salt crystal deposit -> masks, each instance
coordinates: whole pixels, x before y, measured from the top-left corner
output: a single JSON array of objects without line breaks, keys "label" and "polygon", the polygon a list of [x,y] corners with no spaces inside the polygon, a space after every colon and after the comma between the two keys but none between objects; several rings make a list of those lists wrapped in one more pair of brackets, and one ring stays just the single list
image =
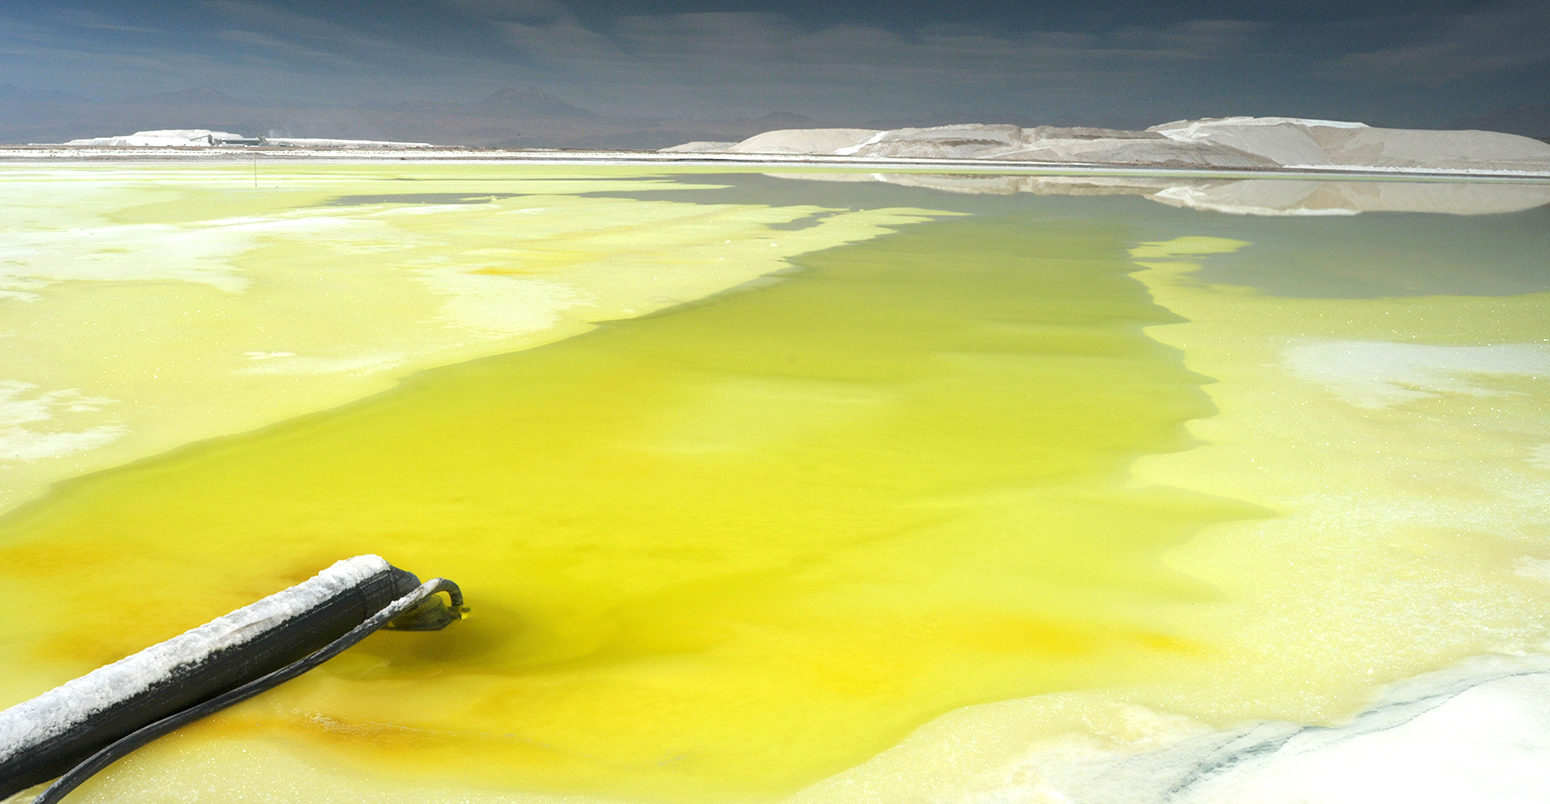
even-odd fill
[{"label": "salt crystal deposit", "polygon": [[881,131],[866,129],[795,129],[764,132],[734,144],[694,143],[667,150],[676,152],[830,156],[1008,161],[1072,164],[1086,166],[1160,167],[1204,169],[1301,169],[1550,174],[1550,144],[1517,135],[1480,131],[1442,131],[1378,128],[1352,122],[1285,118],[1235,117],[1171,122],[1136,131],[1080,127],[1037,126],[1029,129],[1007,124],[966,124]]}]

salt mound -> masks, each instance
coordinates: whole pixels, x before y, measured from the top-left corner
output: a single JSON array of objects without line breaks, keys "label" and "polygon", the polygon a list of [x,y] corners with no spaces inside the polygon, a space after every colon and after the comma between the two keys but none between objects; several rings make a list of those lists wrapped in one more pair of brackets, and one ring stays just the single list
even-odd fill
[{"label": "salt mound", "polygon": [[235,133],[202,129],[168,129],[140,131],[133,134],[70,140],[65,145],[82,146],[129,146],[152,147],[192,147],[231,144],[255,144],[260,140]]},{"label": "salt mound", "polygon": [[764,132],[732,145],[725,150],[730,153],[773,154],[822,154],[833,155],[844,149],[853,147],[880,133],[871,129],[789,129]]},{"label": "salt mound", "polygon": [[288,147],[345,148],[430,148],[435,147],[432,143],[382,140],[366,140],[331,138],[269,137],[265,137],[261,139],[264,145]]},{"label": "salt mound", "polygon": [[329,138],[249,137],[236,133],[203,129],[166,129],[141,131],[132,134],[70,140],[64,145],[98,147],[207,147],[241,145],[259,145],[300,148],[432,148],[432,143]]},{"label": "salt mound", "polygon": [[[720,152],[754,154],[790,154],[892,158],[963,159],[1051,161],[1124,166],[1142,166],[1262,168],[1278,166],[1273,160],[1217,143],[1178,142],[1156,133],[1080,127],[1067,128],[1046,126],[1027,129],[1007,124],[960,124],[881,131],[862,129],[800,129],[765,132],[728,147],[720,148]],[[715,143],[691,143],[666,150],[681,152],[715,152]]]},{"label": "salt mound", "polygon": [[1355,132],[1332,147],[1327,147],[1335,164],[1383,167],[1433,166],[1446,168],[1539,171],[1550,169],[1550,144],[1523,136],[1487,131],[1442,131],[1395,129],[1368,129]]},{"label": "salt mound", "polygon": [[1284,118],[1229,118],[1224,120],[1181,121],[1148,128],[1175,142],[1223,145],[1268,159],[1278,165],[1313,165],[1328,164],[1329,158],[1323,147],[1309,133],[1308,126],[1313,123],[1347,127],[1353,126],[1365,128],[1362,124],[1337,123],[1330,121],[1307,121]]},{"label": "salt mound", "polygon": [[1452,131],[1376,128],[1359,123],[1291,118],[1252,118],[1236,117],[1165,123],[1148,129],[1175,141],[1224,145],[1273,160],[1281,166],[1333,166],[1386,169],[1409,169],[1542,171],[1550,166],[1550,144],[1517,135],[1471,130]]},{"label": "salt mound", "polygon": [[727,141],[693,141],[661,149],[659,151],[665,153],[723,153],[738,143]]},{"label": "salt mound", "polygon": [[870,140],[849,153],[861,156],[909,157],[920,158],[997,158],[1000,154],[1018,149],[1021,144],[1022,129],[1014,125],[963,124],[925,128],[908,128],[879,132]]},{"label": "salt mound", "polygon": [[1368,170],[1550,173],[1550,144],[1515,135],[1480,131],[1441,131],[1376,128],[1354,122],[1280,117],[1234,117],[1170,122],[1139,131],[1078,127],[1039,126],[1030,128],[1001,124],[965,124],[880,131],[865,129],[793,129],[765,132],[735,144],[692,143],[666,150],[682,152],[978,160],[1003,160],[1125,167],[1174,167],[1207,169],[1343,168]]}]

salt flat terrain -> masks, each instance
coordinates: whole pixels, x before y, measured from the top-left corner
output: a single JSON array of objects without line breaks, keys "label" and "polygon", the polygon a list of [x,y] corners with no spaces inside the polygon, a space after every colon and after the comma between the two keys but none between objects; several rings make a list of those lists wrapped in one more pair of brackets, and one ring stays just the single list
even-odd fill
[{"label": "salt flat terrain", "polygon": [[[1539,183],[1280,182],[1231,176],[1178,186],[1119,176],[1037,178],[1079,192],[1140,188],[1139,198],[1043,198],[1020,182],[1005,196],[934,192],[932,176],[826,185],[689,169],[439,162],[272,162],[213,148],[156,152],[175,161],[0,165],[9,258],[0,267],[0,490],[0,602],[16,611],[47,598],[52,616],[7,622],[0,706],[187,626],[360,548],[397,552],[411,568],[464,581],[475,617],[428,642],[384,636],[309,679],[153,746],[80,793],[81,800],[229,800],[234,791],[287,800],[723,800],[732,795],[800,801],[1221,801],[1538,799],[1550,764],[1546,608],[1550,604],[1546,313]],[[1303,274],[1350,261],[1352,282],[1317,284]],[[1278,239],[1310,254],[1283,266]],[[1209,210],[1340,213],[1219,216]]]}]

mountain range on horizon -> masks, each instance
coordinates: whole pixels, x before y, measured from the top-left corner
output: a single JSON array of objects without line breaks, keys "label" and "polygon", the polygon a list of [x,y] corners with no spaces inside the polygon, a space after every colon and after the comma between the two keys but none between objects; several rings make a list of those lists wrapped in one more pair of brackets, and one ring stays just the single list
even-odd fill
[{"label": "mountain range on horizon", "polygon": [[0,84],[0,143],[17,144],[56,142],[149,129],[206,128],[254,135],[424,141],[449,146],[586,148],[601,147],[654,149],[693,139],[738,139],[772,128],[826,124],[805,115],[777,111],[754,119],[698,120],[653,119],[604,116],[539,89],[506,87],[469,101],[382,101],[351,106],[256,97],[237,97],[207,85],[119,99],[95,99],[53,90],[35,90]]},{"label": "mountain range on horizon", "polygon": [[[971,122],[1139,127],[1164,121],[1117,120],[1047,121],[1013,113],[975,121],[943,113],[891,119],[820,119],[793,111],[775,110],[756,117],[717,119],[664,119],[607,116],[582,107],[540,89],[506,87],[469,101],[381,101],[350,106],[283,99],[234,96],[208,85],[117,99],[95,99],[60,91],[28,89],[9,83],[0,86],[0,144],[42,143],[152,129],[208,128],[252,135],[422,141],[441,145],[478,147],[655,149],[695,140],[738,140],[769,130],[792,128],[856,127],[886,129]],[[1550,141],[1550,104],[1523,104],[1456,121],[1446,128],[1477,129],[1516,134]]]}]

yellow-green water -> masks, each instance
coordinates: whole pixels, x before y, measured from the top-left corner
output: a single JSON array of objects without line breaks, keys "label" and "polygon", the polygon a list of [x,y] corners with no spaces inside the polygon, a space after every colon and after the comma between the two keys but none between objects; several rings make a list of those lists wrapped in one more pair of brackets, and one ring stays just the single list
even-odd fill
[{"label": "yellow-green water", "polygon": [[1132,739],[1136,704],[1219,723],[1254,716],[1326,722],[1355,710],[1378,684],[1484,649],[1518,649],[1543,636],[1544,584],[1515,571],[1523,560],[1546,557],[1531,524],[1546,513],[1531,485],[1545,474],[1533,451],[1545,441],[1545,377],[1497,371],[1482,395],[1402,366],[1394,384],[1422,396],[1377,404],[1285,351],[1384,338],[1451,349],[1530,343],[1542,325],[1545,297],[1282,301],[1190,280],[1200,261],[1253,253],[1251,243],[1204,237],[1142,242],[1124,222],[1051,220],[1022,215],[965,217],[889,212],[901,231],[790,258],[791,269],[760,284],[520,351],[419,373],[383,395],[77,480],[0,523],[0,607],[47,613],[0,622],[11,702],[301,579],[343,556],[375,551],[404,568],[457,579],[474,607],[470,619],[438,634],[381,634],[305,678],[151,748],[125,775],[154,791],[197,752],[250,743],[282,752],[264,763],[329,768],[328,799],[390,780],[451,792],[572,793],[664,800],[735,800],[793,795],[844,801],[863,788],[879,801],[942,793],[1065,730]]},{"label": "yellow-green water", "polygon": [[[0,511],[11,509],[52,482],[210,437],[226,435],[359,399],[419,370],[546,343],[585,331],[599,321],[635,316],[685,303],[785,269],[794,255],[869,238],[932,214],[900,208],[835,209],[809,204],[771,204],[736,196],[711,203],[683,203],[673,197],[720,184],[669,180],[637,171],[533,166],[264,166],[256,182],[246,166],[176,164],[147,166],[51,166],[0,170],[0,306]],[[624,197],[624,193],[659,190],[651,201]]]}]

